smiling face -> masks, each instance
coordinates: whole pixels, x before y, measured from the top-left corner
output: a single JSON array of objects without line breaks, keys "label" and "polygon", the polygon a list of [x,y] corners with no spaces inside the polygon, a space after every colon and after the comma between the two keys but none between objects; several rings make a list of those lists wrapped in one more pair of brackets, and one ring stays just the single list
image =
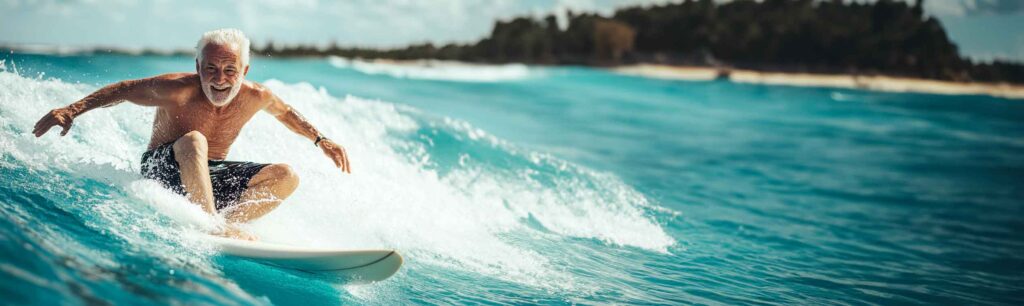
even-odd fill
[{"label": "smiling face", "polygon": [[216,106],[224,106],[231,102],[240,90],[249,67],[243,64],[239,52],[228,46],[216,44],[209,44],[202,49],[202,57],[197,60],[197,71],[200,77],[202,89],[209,101]]}]

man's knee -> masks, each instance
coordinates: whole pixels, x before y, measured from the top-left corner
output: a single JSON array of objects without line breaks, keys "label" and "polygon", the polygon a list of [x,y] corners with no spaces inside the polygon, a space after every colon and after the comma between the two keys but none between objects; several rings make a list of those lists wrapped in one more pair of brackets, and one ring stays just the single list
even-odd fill
[{"label": "man's knee", "polygon": [[273,164],[267,167],[272,167],[276,177],[282,181],[286,181],[293,184],[297,186],[299,181],[299,177],[292,167],[286,164]]},{"label": "man's knee", "polygon": [[197,157],[201,157],[205,159],[207,154],[208,146],[206,137],[201,133],[197,131],[192,131],[187,133],[174,142],[173,147],[175,154],[175,158],[180,161],[183,159],[189,159]]},{"label": "man's knee", "polygon": [[286,164],[272,164],[266,167],[265,167],[263,171],[268,171],[268,176],[286,187],[293,189],[297,187],[299,183],[299,178],[296,172],[292,168],[292,167]]}]

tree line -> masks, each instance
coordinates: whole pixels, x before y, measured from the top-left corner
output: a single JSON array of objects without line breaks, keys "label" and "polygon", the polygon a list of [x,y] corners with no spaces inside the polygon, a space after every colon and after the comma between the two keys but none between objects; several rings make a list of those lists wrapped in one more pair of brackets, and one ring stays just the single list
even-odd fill
[{"label": "tree line", "polygon": [[353,58],[410,60],[415,59],[433,59],[488,63],[522,63],[552,65],[591,65],[604,66],[641,63],[706,66],[724,69],[750,69],[764,71],[886,75],[957,81],[1007,82],[1024,84],[1024,64],[1006,61],[979,62],[962,56],[939,21],[923,12],[923,0],[912,2],[881,0],[870,3],[836,0],[738,0],[722,3],[711,0],[688,0],[671,4],[621,8],[608,17],[590,13],[568,13],[561,27],[554,14],[538,18],[522,17],[496,22],[490,34],[476,43],[436,45],[429,43],[417,44],[395,49],[347,48],[335,44],[325,47],[307,45],[279,46],[272,42],[252,48],[256,54],[279,57],[332,55]]},{"label": "tree line", "polygon": [[275,47],[272,43],[257,49],[257,53],[274,56],[313,56],[334,55],[347,57],[395,59],[435,59],[490,63],[515,62],[558,65],[611,65],[641,63],[705,66],[791,72],[840,73],[870,75],[879,74],[944,80],[1024,83],[1024,65],[1007,61],[975,62],[962,56],[938,20],[923,13],[923,0],[912,2],[881,0],[870,3],[836,0],[825,1],[805,0],[739,0],[723,3],[707,0],[687,0],[679,3],[618,9],[611,17],[568,12],[566,27],[560,27],[554,15],[538,18],[522,17],[496,22],[489,36],[471,44],[448,44],[439,47],[429,43],[388,50],[337,47],[319,48],[309,46]]}]

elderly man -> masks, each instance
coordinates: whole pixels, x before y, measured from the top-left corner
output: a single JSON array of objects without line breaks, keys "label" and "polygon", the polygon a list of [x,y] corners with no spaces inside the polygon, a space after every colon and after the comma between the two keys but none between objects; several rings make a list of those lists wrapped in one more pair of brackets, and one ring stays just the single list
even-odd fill
[{"label": "elderly man", "polygon": [[249,41],[240,30],[224,29],[205,33],[196,46],[196,73],[175,73],[135,80],[128,80],[109,85],[68,106],[52,110],[37,122],[33,132],[38,138],[55,126],[62,126],[61,136],[66,135],[74,118],[90,110],[128,101],[139,105],[157,107],[149,147],[142,157],[141,173],[146,177],[157,180],[173,191],[185,196],[211,214],[223,213],[228,224],[222,235],[237,238],[255,240],[253,236],[239,230],[235,224],[259,218],[275,208],[297,188],[299,181],[294,171],[286,164],[261,164],[249,162],[225,161],[230,147],[245,124],[260,110],[266,111],[291,130],[307,139],[326,154],[342,171],[350,173],[349,161],[344,149],[325,137],[295,110],[262,85],[243,79],[249,70]]}]

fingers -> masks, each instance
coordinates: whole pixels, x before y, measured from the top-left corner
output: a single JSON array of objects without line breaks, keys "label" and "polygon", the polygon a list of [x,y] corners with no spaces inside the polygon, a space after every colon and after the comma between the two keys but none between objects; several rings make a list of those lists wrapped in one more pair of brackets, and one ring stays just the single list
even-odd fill
[{"label": "fingers", "polygon": [[347,153],[344,149],[345,148],[339,148],[339,150],[341,154],[341,159],[343,163],[343,171],[350,174],[351,170]]},{"label": "fingers", "polygon": [[40,135],[39,132],[43,123],[43,121],[47,118],[43,117],[35,124],[33,130],[33,134],[37,137],[41,136]]},{"label": "fingers", "polygon": [[335,167],[341,168],[344,172],[344,168],[343,161],[342,163],[340,156],[339,158],[336,152],[331,156],[332,162],[337,166]]},{"label": "fingers", "polygon": [[331,155],[332,159],[338,168],[339,167],[344,173],[351,173],[348,159],[347,154],[342,146],[337,146],[331,149]]},{"label": "fingers", "polygon": [[53,126],[52,117],[45,116],[39,120],[36,124],[33,130],[33,134],[37,137],[41,136]]},{"label": "fingers", "polygon": [[35,124],[33,130],[34,137],[40,137],[50,130],[54,125],[60,125],[62,128],[61,136],[65,136],[68,132],[73,122],[71,118],[63,116],[55,116],[53,110],[42,118]]},{"label": "fingers", "polygon": [[64,136],[67,134],[71,127],[72,123],[71,122],[67,122],[61,125],[63,129],[62,130],[60,136]]},{"label": "fingers", "polygon": [[345,148],[340,148],[342,160],[344,165],[343,170],[347,173],[351,174],[351,169],[347,153],[344,149]]},{"label": "fingers", "polygon": [[[58,125],[55,123],[51,122],[47,122],[35,130],[33,132],[36,137],[40,137],[50,130],[53,126]],[[66,128],[65,130],[62,134],[62,137],[65,133],[66,135]],[[68,128],[70,127],[69,125]]]},{"label": "fingers", "polygon": [[38,138],[39,137],[43,134],[44,131],[43,130],[40,126],[37,125],[34,129],[33,132],[34,136]]},{"label": "fingers", "polygon": [[328,141],[322,147],[325,153],[332,161],[336,167],[340,168],[342,172],[351,174],[351,169],[348,158],[347,153],[343,147]]}]

